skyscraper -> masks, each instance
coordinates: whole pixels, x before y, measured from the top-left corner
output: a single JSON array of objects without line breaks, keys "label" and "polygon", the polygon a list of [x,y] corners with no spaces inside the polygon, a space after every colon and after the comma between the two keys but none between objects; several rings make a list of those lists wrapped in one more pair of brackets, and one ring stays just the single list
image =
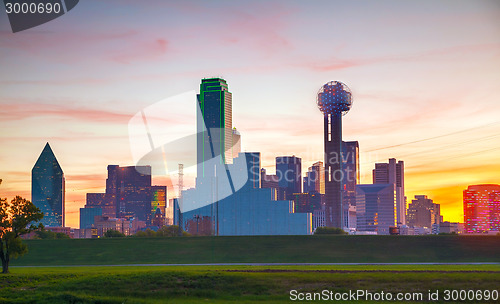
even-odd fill
[{"label": "skyscraper", "polygon": [[389,233],[389,227],[395,226],[396,222],[395,205],[395,184],[375,184],[357,185],[356,205],[357,221],[357,231],[377,232],[377,234],[388,235]]},{"label": "skyscraper", "polygon": [[88,207],[84,208],[80,208],[80,229],[90,229],[94,223],[95,216],[103,216],[102,212],[103,212],[102,208],[97,207],[91,208],[86,208]]},{"label": "skyscraper", "polygon": [[215,158],[220,159],[219,164],[227,164],[232,162],[232,141],[233,137],[232,122],[232,95],[228,90],[227,82],[223,79],[219,78],[208,78],[202,80],[200,87],[200,93],[197,95],[198,99],[197,124],[197,176],[198,178],[215,176],[214,165],[210,160]]},{"label": "skyscraper", "polygon": [[493,193],[490,194],[489,203],[489,209],[490,215],[489,213],[490,219],[489,218],[490,223],[490,231],[500,231],[500,191]]},{"label": "skyscraper", "polygon": [[31,195],[33,204],[43,212],[44,216],[40,222],[46,226],[53,227],[65,227],[65,181],[64,174],[48,142],[35,164],[32,170],[32,188]]},{"label": "skyscraper", "polygon": [[311,167],[308,168],[308,172],[306,172],[306,176],[304,178],[303,192],[306,193],[315,192],[323,194],[325,193],[325,180],[324,175],[325,173],[323,161],[319,161],[314,163]]},{"label": "skyscraper", "polygon": [[467,233],[483,233],[489,231],[498,231],[500,215],[500,185],[492,184],[485,184],[481,185],[472,185],[468,187],[468,189],[463,191],[464,223],[464,231]]},{"label": "skyscraper", "polygon": [[[225,235],[261,235],[284,234],[311,234],[311,213],[293,213],[293,202],[282,200],[275,200],[275,190],[261,188],[267,181],[261,182],[261,175],[266,177],[265,171],[260,172],[260,152],[251,152],[240,153],[230,164],[228,161],[231,154],[231,138],[237,139],[237,134],[231,130],[231,95],[228,91],[226,82],[218,77],[210,79],[203,79],[198,97],[199,110],[197,116],[197,151],[198,161],[196,183],[196,187],[182,191],[180,200],[175,203],[175,210],[174,223],[179,223],[183,230],[198,234]],[[293,190],[300,192],[301,186],[300,159],[293,158],[292,162],[283,161],[283,166],[290,162],[291,170],[282,168],[290,177],[291,181],[297,181],[298,185],[289,186],[293,195]],[[268,182],[274,186],[275,182],[280,182],[274,179]],[[285,189],[290,185],[284,184]]]},{"label": "skyscraper", "polygon": [[356,202],[356,185],[360,183],[359,156],[359,143],[356,141],[343,141],[342,144],[343,177],[343,193],[342,197],[343,201],[343,219],[344,227],[355,228],[356,226],[356,214],[355,210]]},{"label": "skyscraper", "polygon": [[441,223],[440,206],[441,205],[433,203],[433,200],[428,198],[424,195],[416,195],[414,200],[409,205],[407,211],[406,224],[411,227],[423,227],[432,228],[433,224],[439,225]]},{"label": "skyscraper", "polygon": [[167,187],[165,186],[153,186],[151,187],[152,191],[151,207],[151,211],[153,218],[157,213],[157,209],[159,209],[162,215],[166,215],[167,197]]},{"label": "skyscraper", "polygon": [[395,184],[396,200],[396,205],[397,223],[402,225],[406,225],[406,200],[404,186],[404,162],[400,161],[396,163],[396,159],[391,158],[388,163],[376,163],[373,172],[373,184]]},{"label": "skyscraper", "polygon": [[98,193],[86,193],[86,203],[85,208],[102,208],[102,216],[106,216],[110,218],[116,218],[116,194]]},{"label": "skyscraper", "polygon": [[166,199],[166,186],[151,186],[151,166],[133,166],[121,167],[117,165],[108,165],[108,177],[106,181],[106,193],[88,193],[86,208],[93,208],[97,207],[102,208],[102,215],[111,218],[133,218],[150,224],[157,207],[160,207],[163,215],[165,213]]},{"label": "skyscraper", "polygon": [[294,200],[294,193],[301,193],[302,187],[301,160],[302,159],[294,156],[283,156],[281,157],[276,157],[276,174],[278,177],[278,183],[280,190],[278,194],[278,200]]},{"label": "skyscraper", "polygon": [[151,203],[152,199],[151,178],[151,166],[136,166],[120,167],[116,165],[110,165],[108,168],[108,179],[112,178],[111,184],[116,186],[110,190],[116,195],[117,217],[121,218],[125,217],[129,218],[134,217],[138,219],[149,223],[151,219]]},{"label": "skyscraper", "polygon": [[233,128],[232,133],[232,149],[231,147],[232,154],[232,158],[236,158],[241,151],[241,135],[237,129],[235,128]]}]

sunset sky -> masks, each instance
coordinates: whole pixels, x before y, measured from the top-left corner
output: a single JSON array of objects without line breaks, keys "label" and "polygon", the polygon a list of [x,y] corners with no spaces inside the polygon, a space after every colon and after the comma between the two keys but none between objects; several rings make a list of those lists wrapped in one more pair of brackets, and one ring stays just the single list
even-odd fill
[{"label": "sunset sky", "polygon": [[[66,225],[77,228],[79,224],[79,208],[84,206],[86,192],[104,192],[107,164],[134,165],[129,138],[128,122],[135,114],[165,98],[198,89],[202,78],[216,76],[225,78],[233,95],[233,124],[241,133],[243,150],[261,152],[264,167],[273,174],[275,156],[294,155],[302,158],[303,172],[313,163],[323,158],[323,119],[315,103],[317,90],[329,80],[340,80],[353,91],[354,105],[343,121],[343,140],[359,140],[362,183],[371,183],[371,172],[375,162],[384,162],[393,157],[405,162],[406,195],[409,203],[415,195],[427,195],[440,205],[444,220],[463,221],[462,190],[472,184],[500,182],[500,1],[136,1],[98,1],[84,0],[64,16],[38,27],[12,34],[4,9],[0,11],[0,169],[0,196],[10,198],[17,194],[31,199],[31,170],[46,142],[50,144],[66,176]],[[168,184],[169,176],[153,176],[153,184]],[[188,168],[185,184],[193,185],[194,171]],[[194,126],[194,112],[180,123]],[[175,184],[178,178],[172,174],[171,181]]]}]

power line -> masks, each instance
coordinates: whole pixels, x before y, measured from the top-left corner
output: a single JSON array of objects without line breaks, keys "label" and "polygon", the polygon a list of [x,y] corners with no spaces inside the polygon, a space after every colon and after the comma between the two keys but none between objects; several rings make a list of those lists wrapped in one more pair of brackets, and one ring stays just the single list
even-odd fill
[{"label": "power line", "polygon": [[[493,139],[499,137],[500,137],[500,134],[494,134],[496,135],[491,135],[466,141],[462,142],[459,146],[455,143],[450,144],[438,147],[436,147],[422,151],[412,152],[414,153],[400,154],[395,156],[395,157],[400,159],[405,158],[409,156],[418,155],[435,152],[442,152],[442,150],[448,148],[452,147],[463,146],[467,144],[484,141]],[[384,161],[382,160],[374,160],[376,161],[366,162],[365,162],[360,165],[366,164],[370,164],[374,162]],[[447,155],[446,158],[448,158]]]},{"label": "power line", "polygon": [[[492,148],[465,154],[453,156],[451,157],[447,157],[447,160],[453,159],[457,159],[465,157],[471,156],[488,152],[500,149],[500,147],[494,147],[496,148]],[[418,165],[406,167],[409,168],[416,168],[424,166],[427,166],[436,163],[440,163],[443,161],[441,160],[436,160],[438,161],[428,162],[422,165]]]},{"label": "power line", "polygon": [[455,135],[483,128],[489,127],[495,125],[500,124],[500,120],[496,122],[492,123],[472,128],[462,130],[450,133],[432,137],[422,139],[395,145],[387,146],[370,150],[364,151],[367,152],[371,152],[376,151],[393,148],[411,144],[423,142],[441,138]]}]

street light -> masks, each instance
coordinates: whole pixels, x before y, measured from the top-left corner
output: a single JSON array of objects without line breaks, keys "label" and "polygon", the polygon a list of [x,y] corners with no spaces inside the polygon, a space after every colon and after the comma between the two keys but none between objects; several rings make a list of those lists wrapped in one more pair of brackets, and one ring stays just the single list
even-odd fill
[{"label": "street light", "polygon": [[194,217],[192,218],[196,219],[197,228],[196,233],[198,236],[198,224],[200,217],[201,216],[197,214],[192,216]]}]

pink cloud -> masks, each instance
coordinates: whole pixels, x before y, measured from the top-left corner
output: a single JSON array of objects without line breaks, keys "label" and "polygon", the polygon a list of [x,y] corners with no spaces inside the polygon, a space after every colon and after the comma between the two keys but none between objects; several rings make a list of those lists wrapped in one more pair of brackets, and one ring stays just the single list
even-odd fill
[{"label": "pink cloud", "polygon": [[285,19],[291,12],[290,8],[280,7],[257,11],[264,12],[277,12],[279,13],[265,14],[260,13],[256,14],[252,14],[247,11],[232,9],[226,15],[234,17],[225,25],[232,30],[224,36],[223,40],[229,43],[249,43],[253,47],[267,53],[278,50],[292,47],[290,41],[283,35],[280,32],[287,27]]},{"label": "pink cloud", "polygon": [[109,60],[114,61],[118,63],[122,63],[127,64],[132,62],[141,61],[145,61],[154,60],[166,54],[168,50],[168,41],[164,39],[157,39],[153,41],[140,42],[136,42],[119,52],[115,55],[109,56]]},{"label": "pink cloud", "polygon": [[[155,60],[167,53],[169,42],[161,37],[151,37],[146,34],[140,33],[135,30],[123,30],[112,32],[103,33],[81,32],[60,32],[56,33],[40,31],[28,31],[14,34],[4,31],[0,31],[0,40],[4,49],[11,50],[11,55],[18,51],[26,52],[32,55],[38,55],[50,58],[54,61],[65,62],[74,62],[76,58],[80,61],[88,58],[104,60],[122,64],[138,61],[146,61]],[[57,45],[57,55],[54,57],[54,45]],[[75,48],[76,44],[81,47]],[[9,53],[6,52],[7,58]]]},{"label": "pink cloud", "polygon": [[137,31],[133,30],[129,30],[111,33],[89,33],[67,32],[58,32],[57,34],[49,31],[41,31],[31,30],[14,34],[7,31],[0,31],[0,41],[2,41],[2,47],[8,49],[20,50],[28,53],[37,54],[47,50],[51,51],[54,49],[54,45],[58,45],[59,49],[58,55],[60,56],[64,54],[61,49],[69,49],[78,50],[73,47],[76,45],[92,45],[115,40],[126,40],[137,36]]},{"label": "pink cloud", "polygon": [[0,112],[0,118],[3,121],[14,121],[31,117],[50,116],[55,116],[65,118],[81,120],[97,122],[116,123],[127,123],[132,116],[131,114],[100,109],[100,110],[76,106],[35,103],[2,103],[2,112]]},{"label": "pink cloud", "polygon": [[326,60],[326,65],[324,62],[320,63],[307,63],[301,65],[306,66],[318,71],[331,71],[344,69],[353,67],[387,62],[408,61],[415,61],[425,59],[431,59],[437,57],[447,56],[461,54],[467,54],[491,51],[500,51],[500,44],[481,44],[479,45],[469,45],[449,47],[447,48],[430,50],[417,53],[400,56],[394,56],[394,55],[371,58],[365,58],[343,59],[335,57],[328,60]]},{"label": "pink cloud", "polygon": [[117,78],[112,79],[96,78],[64,78],[62,79],[55,79],[33,80],[8,80],[0,81],[0,84],[7,85],[57,85],[76,85],[74,84],[83,85],[99,85],[108,84],[113,82],[117,82],[121,79]]}]

